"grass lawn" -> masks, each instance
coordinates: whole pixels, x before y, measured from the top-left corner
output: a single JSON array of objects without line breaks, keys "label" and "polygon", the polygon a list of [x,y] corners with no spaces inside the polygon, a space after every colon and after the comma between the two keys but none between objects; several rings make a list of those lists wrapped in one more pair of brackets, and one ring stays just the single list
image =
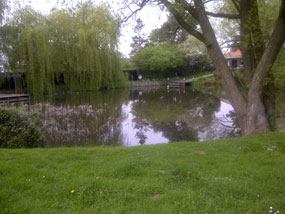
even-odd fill
[{"label": "grass lawn", "polygon": [[146,213],[162,214],[175,213],[195,213],[226,214],[235,213],[239,214],[252,213],[285,213],[285,133],[270,133],[262,135],[219,141],[197,142],[185,142],[159,145],[131,147],[56,148],[48,149],[0,149],[0,213],[61,213],[73,213],[124,214],[131,213],[135,214]]}]

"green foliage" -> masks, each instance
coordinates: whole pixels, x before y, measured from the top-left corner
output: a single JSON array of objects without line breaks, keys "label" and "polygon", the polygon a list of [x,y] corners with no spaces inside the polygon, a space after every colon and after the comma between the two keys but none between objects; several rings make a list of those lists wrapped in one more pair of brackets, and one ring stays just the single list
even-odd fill
[{"label": "green foliage", "polygon": [[[26,72],[26,80],[29,94],[49,94],[53,92],[55,87],[55,82],[59,83],[63,81],[66,87],[71,90],[84,90],[82,91],[97,90],[103,88],[113,88],[121,86],[126,83],[126,79],[121,71],[120,55],[117,50],[117,44],[119,32],[119,26],[118,22],[111,14],[105,6],[100,6],[96,7],[90,3],[78,4],[77,9],[57,10],[53,11],[49,16],[42,16],[38,14],[30,8],[25,8],[16,12],[11,22],[6,25],[7,30],[5,33],[5,46],[4,51],[9,58],[10,69],[17,71],[19,69]],[[9,37],[8,31],[14,31]],[[9,47],[13,47],[12,51]]]},{"label": "green foliage", "polygon": [[282,115],[285,115],[285,50],[283,47],[279,53],[279,54],[271,70],[270,71],[269,78],[266,79],[264,83],[266,86],[270,86],[267,92],[267,96],[268,96],[273,99],[275,110],[272,116],[273,120],[276,117],[282,117]]},{"label": "green foliage", "polygon": [[121,61],[121,65],[122,69],[126,69],[130,68],[129,62],[127,58],[122,58]]},{"label": "green foliage", "polygon": [[13,111],[2,109],[0,109],[0,147],[3,148],[28,148],[39,147],[42,143],[39,131],[38,131],[28,117],[20,115],[19,113]]},{"label": "green foliage", "polygon": [[186,64],[184,69],[183,70],[184,76],[191,76],[195,75],[195,76],[204,74],[208,73],[212,73],[215,70],[214,67],[209,58],[206,54],[196,54],[198,55],[187,56],[186,59],[187,64]]},{"label": "green foliage", "polygon": [[261,29],[263,33],[266,40],[268,40],[269,39],[274,27],[276,19],[277,19],[280,5],[281,1],[279,0],[269,0],[271,1],[265,0],[258,0],[259,7],[258,7],[260,16],[259,14]]},{"label": "green foliage", "polygon": [[193,36],[189,36],[186,41],[182,42],[184,43],[179,44],[179,46],[181,50],[186,56],[191,57],[199,55],[206,55],[208,57],[208,61],[210,61],[210,59],[208,55],[207,54],[207,50],[204,44],[200,41],[194,37]]},{"label": "green foliage", "polygon": [[169,43],[165,43],[156,46],[150,45],[141,50],[139,53],[132,58],[133,63],[143,72],[145,76],[154,77],[162,77],[173,76],[177,69],[185,64],[185,57],[181,52],[178,47],[173,44]]},{"label": "green foliage", "polygon": [[150,41],[155,44],[157,44],[165,42],[180,43],[186,40],[188,35],[188,34],[177,22],[173,15],[169,15],[168,19],[161,27],[161,28],[153,30],[151,33],[150,37]]},{"label": "green foliage", "polygon": [[278,89],[281,90],[285,90],[285,49],[283,48],[280,52],[271,70],[273,77],[274,86]]}]

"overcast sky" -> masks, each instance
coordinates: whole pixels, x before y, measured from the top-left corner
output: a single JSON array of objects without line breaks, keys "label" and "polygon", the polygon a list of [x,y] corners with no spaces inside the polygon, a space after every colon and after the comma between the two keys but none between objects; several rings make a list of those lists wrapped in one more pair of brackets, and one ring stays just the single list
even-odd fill
[{"label": "overcast sky", "polygon": [[[23,0],[10,0],[11,8],[18,8],[26,6],[31,6],[37,11],[39,11],[44,14],[48,14],[52,8],[60,8],[73,5],[73,6],[77,4],[75,3],[82,0]],[[145,26],[142,32],[148,35],[154,29],[159,27],[166,21],[167,17],[167,13],[161,11],[158,7],[154,7],[146,6],[143,10],[139,12],[136,18],[141,18]],[[128,56],[131,50],[130,45],[132,41],[132,36],[134,36],[133,28],[136,24],[135,19],[130,18],[128,22],[123,25],[121,29],[121,35],[119,47],[120,52],[125,56]],[[116,13],[121,6],[119,4],[121,0],[93,0],[94,3],[98,4],[102,3],[107,3],[111,6],[112,10]],[[62,2],[64,4],[62,7]]]}]

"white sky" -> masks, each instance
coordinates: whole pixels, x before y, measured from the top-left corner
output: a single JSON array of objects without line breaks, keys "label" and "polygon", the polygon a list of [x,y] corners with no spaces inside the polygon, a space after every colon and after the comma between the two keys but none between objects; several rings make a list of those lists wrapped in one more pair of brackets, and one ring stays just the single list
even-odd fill
[{"label": "white sky", "polygon": [[[44,14],[48,14],[52,8],[60,8],[64,7],[60,4],[65,1],[65,5],[73,5],[75,6],[78,1],[74,0],[15,0],[10,0],[11,8],[18,8],[26,6],[30,6],[36,10]],[[158,28],[167,20],[167,13],[162,11],[157,7],[152,7],[148,6],[141,10],[135,18],[141,18],[145,26],[142,32],[148,35],[153,29]],[[135,19],[131,17],[128,22],[123,25],[121,29],[121,35],[119,47],[120,52],[125,56],[128,56],[131,51],[130,43],[132,43],[132,38],[135,34],[134,33],[133,28],[136,24]],[[102,2],[108,3],[111,7],[111,11],[117,12],[120,7],[119,2],[122,0],[93,0],[96,4],[100,4]]]}]

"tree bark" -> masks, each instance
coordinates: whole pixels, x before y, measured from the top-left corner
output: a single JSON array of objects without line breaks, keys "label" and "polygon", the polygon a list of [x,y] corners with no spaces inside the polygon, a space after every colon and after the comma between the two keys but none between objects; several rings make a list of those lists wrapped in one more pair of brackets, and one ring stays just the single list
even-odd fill
[{"label": "tree bark", "polygon": [[246,122],[244,134],[247,135],[258,132],[265,132],[269,130],[269,124],[267,116],[265,110],[265,106],[263,103],[263,91],[264,87],[263,82],[272,66],[284,42],[285,38],[285,0],[282,0],[278,18],[269,42],[268,41],[268,45],[263,54],[256,69],[256,71],[253,77],[250,89],[248,93],[248,107],[247,118],[248,118]]},{"label": "tree bark", "polygon": [[205,43],[209,54],[215,66],[216,70],[218,74],[221,78],[222,85],[226,93],[234,108],[236,113],[239,126],[243,129],[244,125],[246,121],[245,114],[246,116],[246,101],[238,87],[238,86],[227,64],[223,54],[220,48],[216,37],[208,18],[203,4],[201,0],[194,0],[196,8],[200,8],[198,10],[199,16],[198,21],[201,27],[206,42]]}]

